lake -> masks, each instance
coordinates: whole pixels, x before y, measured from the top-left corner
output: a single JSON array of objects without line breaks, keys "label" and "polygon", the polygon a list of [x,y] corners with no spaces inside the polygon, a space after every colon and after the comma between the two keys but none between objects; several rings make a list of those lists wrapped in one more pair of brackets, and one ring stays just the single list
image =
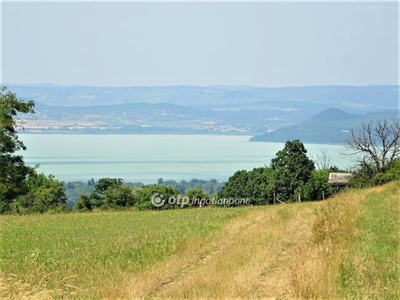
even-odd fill
[{"label": "lake", "polygon": [[[27,164],[31,165],[40,164],[39,172],[55,175],[57,179],[65,181],[86,181],[92,178],[96,180],[105,177],[115,177],[122,178],[127,182],[155,183],[160,177],[166,180],[190,180],[194,178],[207,180],[214,179],[225,181],[238,170],[244,169],[249,170],[268,165],[277,152],[283,148],[284,143],[264,143],[248,142],[250,136],[192,135],[90,135],[20,134],[20,139],[24,142],[28,149],[22,153]],[[321,149],[327,149],[331,164],[344,168],[351,166],[350,158],[342,157],[339,152],[342,146],[332,145],[305,144],[309,157],[321,153]]]}]

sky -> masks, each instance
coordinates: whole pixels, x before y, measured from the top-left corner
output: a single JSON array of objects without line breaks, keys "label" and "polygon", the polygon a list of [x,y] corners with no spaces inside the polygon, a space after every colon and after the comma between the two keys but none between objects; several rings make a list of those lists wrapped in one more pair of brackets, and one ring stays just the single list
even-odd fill
[{"label": "sky", "polygon": [[179,2],[13,2],[2,1],[1,11],[1,83],[12,84],[45,84],[107,86],[220,85],[242,85],[276,87],[290,86],[335,85],[399,84],[399,4],[395,2]]}]

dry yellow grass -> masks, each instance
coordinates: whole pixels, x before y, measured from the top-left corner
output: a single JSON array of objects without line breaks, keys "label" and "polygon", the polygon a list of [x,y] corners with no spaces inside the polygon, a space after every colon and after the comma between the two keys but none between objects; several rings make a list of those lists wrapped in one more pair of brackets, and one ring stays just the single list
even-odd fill
[{"label": "dry yellow grass", "polygon": [[[17,278],[16,274],[11,274],[7,272],[2,272],[0,275],[0,300],[12,299],[41,300],[50,300],[59,297],[63,297],[63,291],[58,288],[48,289],[45,284],[45,278],[43,278],[38,285],[33,286]],[[48,274],[49,277],[51,274]]]},{"label": "dry yellow grass", "polygon": [[[115,237],[112,230],[105,236],[90,236],[100,242],[107,238],[115,251],[118,244],[122,250],[131,248],[131,243],[125,242],[131,224],[142,227],[131,237],[131,242],[139,243],[140,232],[147,232],[143,238],[143,250],[132,268],[124,268],[125,257],[106,256],[119,262],[111,266],[98,265],[95,273],[89,268],[93,265],[89,259],[82,275],[93,275],[93,294],[82,276],[73,277],[67,272],[58,275],[40,270],[42,275],[35,281],[28,283],[36,269],[26,275],[25,282],[11,271],[0,273],[0,299],[100,299],[321,299],[344,299],[351,298],[400,299],[400,200],[400,182],[376,188],[342,193],[324,202],[284,204],[273,206],[220,209],[208,208],[197,210],[138,213],[109,213],[100,215],[74,216],[75,221],[100,228],[103,233],[112,224],[122,230],[124,223],[127,229]],[[45,225],[59,220],[44,216],[32,219]],[[17,228],[31,220],[13,218],[8,222]],[[71,240],[80,241],[89,234],[87,232],[77,237],[73,230]],[[154,243],[147,244],[152,238]],[[122,252],[114,251],[114,255]],[[65,238],[64,233],[59,236]]]},{"label": "dry yellow grass", "polygon": [[318,213],[312,228],[312,234],[310,238],[298,245],[296,253],[291,264],[290,282],[291,296],[297,299],[338,299],[336,283],[339,272],[340,263],[349,248],[347,244],[355,231],[354,223],[362,212],[363,208],[362,201],[365,197],[355,192],[341,194],[325,203],[324,207]]},{"label": "dry yellow grass", "polygon": [[[361,191],[353,191],[341,194],[324,203],[322,209],[318,212],[312,228],[312,234],[309,239],[299,244],[290,266],[290,296],[296,299],[344,299],[351,298],[400,299],[400,261],[398,237],[400,235],[398,217],[400,213],[399,190],[400,184],[392,183],[388,185]],[[396,237],[392,236],[392,230],[397,231]],[[395,255],[390,254],[395,251]]]},{"label": "dry yellow grass", "polygon": [[[313,207],[319,204],[298,204],[256,208],[245,217],[235,219],[220,232],[210,240],[202,244],[197,241],[188,241],[183,250],[171,259],[149,270],[131,276],[126,279],[127,297],[131,299],[142,298],[166,299],[171,298],[177,299],[186,298],[194,299],[209,298],[215,299],[260,298],[269,298],[273,299],[287,295],[287,264],[296,244],[308,234],[313,214]],[[108,298],[113,298],[116,294],[110,294]]]}]

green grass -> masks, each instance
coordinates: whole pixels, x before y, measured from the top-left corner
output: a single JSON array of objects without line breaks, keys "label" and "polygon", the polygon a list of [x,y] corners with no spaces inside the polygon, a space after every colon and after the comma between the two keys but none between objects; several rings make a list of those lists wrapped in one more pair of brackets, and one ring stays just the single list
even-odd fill
[{"label": "green grass", "polygon": [[299,253],[294,261],[291,278],[292,291],[295,298],[308,299],[400,299],[400,182],[392,182],[383,186],[360,190],[353,190],[342,193],[325,202],[323,206],[317,212],[312,228],[312,233],[309,239],[299,246]]},{"label": "green grass", "polygon": [[[139,211],[77,213],[54,215],[0,216],[0,266],[0,299],[52,299],[57,297],[91,299],[123,297],[131,292],[147,295],[174,295],[186,287],[189,296],[203,279],[204,288],[198,290],[199,296],[213,294],[232,299],[238,286],[232,283],[230,291],[226,285],[216,285],[210,290],[210,279],[223,281],[242,273],[239,280],[251,278],[256,283],[253,288],[268,293],[276,282],[275,295],[287,295],[291,298],[302,299],[400,299],[400,182],[393,182],[384,186],[363,190],[345,192],[323,202],[280,205],[265,207],[208,208],[161,211]],[[175,289],[168,294],[168,286],[162,284],[176,279]],[[242,285],[243,298],[250,298],[252,290]],[[264,270],[271,270],[271,266],[278,268],[273,276]],[[277,293],[277,287],[286,285],[282,292]],[[269,254],[271,250],[278,253],[276,257]],[[225,267],[227,273],[221,273],[220,267]],[[258,281],[264,278],[264,283],[259,286]],[[231,242],[231,248],[223,248]],[[294,259],[289,261],[285,255]]]},{"label": "green grass", "polygon": [[356,228],[358,233],[352,243],[352,251],[343,262],[340,269],[340,276],[342,292],[343,295],[351,295],[356,298],[367,295],[371,298],[380,299],[400,299],[400,199],[398,186],[392,183],[385,190],[369,194],[364,201],[363,212],[356,224]]},{"label": "green grass", "polygon": [[250,208],[245,207],[234,209],[212,208],[185,210],[175,210],[159,212],[138,212],[134,211],[124,212],[87,213],[56,215],[2,216],[0,220],[1,224],[1,266],[3,274],[10,274],[25,283],[35,286],[40,285],[48,289],[62,289],[65,293],[76,292],[76,296],[80,298],[98,298],[98,287],[107,282],[113,282],[116,286],[120,284],[126,274],[136,272],[148,268],[176,253],[184,240],[190,237],[197,237],[205,241],[217,231],[228,221],[233,218],[245,215]]}]

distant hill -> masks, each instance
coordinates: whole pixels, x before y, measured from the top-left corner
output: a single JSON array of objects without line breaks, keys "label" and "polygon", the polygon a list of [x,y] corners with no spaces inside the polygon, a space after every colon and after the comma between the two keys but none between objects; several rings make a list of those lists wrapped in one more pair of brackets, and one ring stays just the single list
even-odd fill
[{"label": "distant hill", "polygon": [[210,110],[238,110],[249,109],[270,112],[288,111],[295,110],[308,118],[322,110],[333,106],[354,113],[365,113],[380,110],[396,109],[398,104],[399,85],[336,86],[316,86],[271,88],[267,87],[235,86],[160,86],[106,87],[43,85],[9,85],[8,88],[20,98],[29,99],[48,105],[59,106],[89,106],[134,103],[167,103],[189,107]]},{"label": "distant hill", "polygon": [[148,87],[113,87],[63,86],[48,84],[44,85],[11,85],[7,87],[21,99],[35,101],[37,114],[29,118],[35,121],[25,125],[28,132],[87,133],[200,133],[225,134],[242,134],[255,135],[288,127],[304,122],[320,112],[333,106],[352,114],[365,115],[365,114],[398,109],[399,86],[393,85],[284,87],[277,88],[242,86],[170,86]]},{"label": "distant hill", "polygon": [[357,127],[372,120],[387,119],[395,119],[399,117],[398,111],[393,111],[370,113],[364,115],[352,114],[336,108],[330,108],[320,112],[311,118],[297,125],[258,135],[251,138],[250,141],[265,142],[285,142],[288,140],[298,139],[306,143],[318,143],[343,144],[349,133],[352,127]]},{"label": "distant hill", "polygon": [[26,133],[46,132],[51,133],[122,133],[193,134],[243,134],[252,135],[265,131],[266,123],[271,129],[284,125],[289,126],[293,124],[278,118],[269,118],[263,110],[258,111],[252,110],[230,111],[206,110],[167,103],[133,103],[106,105],[84,106],[50,106],[36,101],[35,106],[35,114],[20,117],[25,119],[24,129]]}]

